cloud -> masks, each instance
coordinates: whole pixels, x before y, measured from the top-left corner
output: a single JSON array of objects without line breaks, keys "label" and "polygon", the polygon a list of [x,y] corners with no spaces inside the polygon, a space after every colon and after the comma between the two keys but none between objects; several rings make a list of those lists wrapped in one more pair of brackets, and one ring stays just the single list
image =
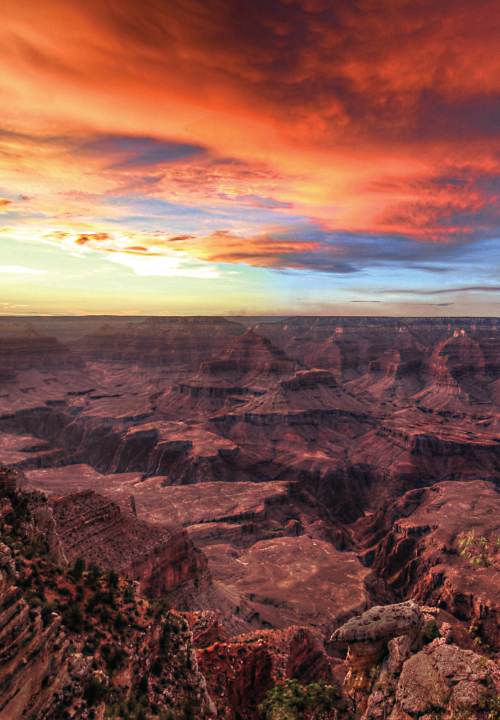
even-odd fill
[{"label": "cloud", "polygon": [[184,160],[197,156],[201,156],[206,153],[206,149],[198,145],[178,142],[171,140],[162,140],[154,137],[137,135],[102,135],[87,141],[76,150],[81,154],[106,158],[106,168],[113,170],[129,170],[151,168]]},{"label": "cloud", "polygon": [[451,272],[452,268],[444,266],[436,266],[420,264],[413,264],[408,267],[414,270],[420,270],[425,272],[429,272],[438,274]]},{"label": "cloud", "polygon": [[106,241],[111,239],[109,234],[105,232],[96,232],[94,233],[83,233],[79,234],[75,240],[74,239],[75,244],[82,246],[88,243],[97,243]]},{"label": "cloud", "polygon": [[137,275],[145,277],[173,277],[189,278],[201,280],[210,280],[217,279],[220,275],[216,268],[202,263],[198,263],[186,257],[178,257],[174,255],[168,256],[150,257],[141,253],[119,252],[108,257],[114,263],[127,267]]},{"label": "cloud", "polygon": [[0,91],[4,100],[0,136],[0,193],[10,197],[30,197],[29,204],[0,205],[9,215],[9,232],[48,240],[71,253],[92,253],[145,274],[159,262],[163,272],[211,273],[228,264],[290,272],[347,275],[378,273],[383,281],[395,269],[446,275],[474,266],[470,285],[480,284],[492,265],[493,250],[483,253],[486,241],[499,242],[500,147],[498,140],[498,59],[494,0],[444,0],[440,3],[360,0],[286,0],[225,3],[217,0],[158,0],[74,3],[29,0],[9,7],[0,27]]},{"label": "cloud", "polygon": [[0,265],[0,274],[28,275],[41,275],[46,274],[46,271],[44,270],[33,268],[17,265]]},{"label": "cloud", "polygon": [[221,273],[215,266],[186,252],[184,248],[174,245],[172,250],[169,236],[162,233],[114,232],[94,232],[78,233],[67,231],[51,231],[44,234],[42,238],[43,242],[83,256],[91,254],[100,256],[106,260],[124,266],[140,276],[179,277],[198,279],[212,279],[220,277]]},{"label": "cloud", "polygon": [[424,175],[407,180],[408,188],[415,192],[415,197],[407,201],[401,201],[384,209],[378,219],[381,226],[390,229],[407,233],[417,239],[438,242],[457,242],[464,238],[482,238],[493,237],[498,234],[500,227],[500,171],[468,164],[460,166],[448,166],[444,172]]},{"label": "cloud", "polygon": [[[179,235],[157,230],[122,230],[110,227],[99,232],[91,230],[83,232],[52,230],[41,235],[43,241],[77,254],[88,252],[106,257],[116,254],[123,256],[147,256],[151,259],[163,257],[185,259],[201,264],[221,267],[227,265],[244,265],[287,272],[301,272],[340,275],[348,275],[376,270],[383,273],[390,269],[406,269],[411,272],[417,269],[439,274],[450,273],[465,263],[470,264],[466,254],[474,253],[475,245],[473,240],[456,243],[416,243],[411,239],[396,235],[360,235],[353,233],[331,233],[312,221],[271,228],[265,232],[252,234],[238,233],[228,229]],[[494,263],[495,251],[493,247],[483,246],[480,251]],[[404,289],[412,294],[412,290]]]},{"label": "cloud", "polygon": [[476,292],[496,293],[500,291],[500,285],[488,285],[473,285],[434,289],[427,289],[417,288],[413,289],[409,288],[402,288],[386,290],[381,291],[384,294],[390,294],[427,295],[436,295],[453,293]]}]

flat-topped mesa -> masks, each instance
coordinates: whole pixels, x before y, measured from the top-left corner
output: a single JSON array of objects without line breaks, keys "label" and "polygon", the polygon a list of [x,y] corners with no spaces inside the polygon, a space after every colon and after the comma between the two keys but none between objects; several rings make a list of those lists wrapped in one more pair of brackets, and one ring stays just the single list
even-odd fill
[{"label": "flat-topped mesa", "polygon": [[139,323],[131,323],[126,326],[108,323],[92,333],[83,337],[75,343],[75,347],[87,359],[116,363],[134,363],[147,367],[185,368],[196,372],[200,363],[221,352],[230,340],[242,333],[244,329],[239,323],[220,318],[149,318]]},{"label": "flat-topped mesa", "polygon": [[43,336],[35,332],[21,331],[17,334],[2,336],[0,344],[0,371],[7,379],[14,373],[21,371],[35,369],[39,370],[52,369],[67,369],[83,366],[82,359],[54,337]]},{"label": "flat-topped mesa", "polygon": [[55,523],[55,530],[63,553],[70,564],[80,557],[105,569],[114,571],[139,581],[142,590],[153,596],[166,594],[181,608],[189,609],[194,590],[208,583],[207,561],[202,552],[194,546],[184,529],[174,526],[156,526],[137,519],[133,513],[123,510],[115,503],[93,491],[89,490],[50,500]]},{"label": "flat-topped mesa", "polygon": [[284,390],[297,391],[317,388],[322,386],[329,387],[337,387],[338,385],[336,378],[331,372],[325,370],[313,368],[314,369],[298,371],[293,378],[287,380],[283,380],[280,384]]}]

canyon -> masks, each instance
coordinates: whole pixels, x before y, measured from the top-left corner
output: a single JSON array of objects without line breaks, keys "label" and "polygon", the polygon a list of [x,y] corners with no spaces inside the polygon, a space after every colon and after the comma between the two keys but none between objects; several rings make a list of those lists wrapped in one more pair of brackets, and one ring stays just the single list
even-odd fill
[{"label": "canyon", "polygon": [[[484,702],[468,703],[468,717],[487,718],[495,698],[500,647],[500,375],[499,320],[492,318],[389,318],[359,317],[225,318],[59,317],[0,319],[0,464],[15,475],[18,492],[42,497],[31,527],[48,539],[55,565],[70,568],[80,558],[133,585],[144,604],[164,602],[193,658],[189,692],[206,714],[230,720],[258,720],[267,692],[284,679],[343,688],[328,717],[431,718],[413,677],[431,677],[442,717],[456,717],[461,700],[449,677],[459,675],[463,662],[473,669],[469,688],[487,688]],[[51,717],[53,697],[67,684],[74,663],[60,618],[46,628],[33,616],[32,642],[57,665],[46,688],[34,693],[32,717]],[[385,635],[368,641],[352,630],[341,631],[371,608],[407,607],[409,602],[419,608],[419,632],[406,643],[406,629],[384,629]],[[42,683],[46,667],[21,668],[20,660],[12,683]],[[5,559],[4,597],[15,596],[15,569]],[[15,601],[19,618],[29,615],[29,602],[20,596]],[[436,670],[444,664],[452,668],[447,680]],[[436,637],[425,639],[425,628],[433,626]],[[153,628],[150,642],[154,645],[161,630]],[[138,673],[129,666],[129,685]]]}]

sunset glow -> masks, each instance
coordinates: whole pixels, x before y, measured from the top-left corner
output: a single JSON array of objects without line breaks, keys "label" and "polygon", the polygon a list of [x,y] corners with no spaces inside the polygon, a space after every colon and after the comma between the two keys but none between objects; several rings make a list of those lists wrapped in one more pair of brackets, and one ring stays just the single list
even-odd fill
[{"label": "sunset glow", "polygon": [[0,314],[202,314],[327,314],[497,315],[500,286],[499,259],[500,55],[498,51],[498,4],[492,0],[415,0],[358,1],[292,0],[245,2],[161,0],[2,2],[0,37]]}]

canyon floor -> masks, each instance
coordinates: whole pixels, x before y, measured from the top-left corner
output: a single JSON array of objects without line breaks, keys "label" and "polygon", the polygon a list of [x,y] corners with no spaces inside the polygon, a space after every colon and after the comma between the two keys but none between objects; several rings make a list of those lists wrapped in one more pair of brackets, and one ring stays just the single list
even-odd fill
[{"label": "canyon floor", "polygon": [[[500,428],[499,321],[491,318],[353,318],[349,317],[271,318],[1,318],[0,323],[0,464],[18,471],[22,490],[40,492],[48,499],[65,562],[72,564],[80,555],[135,582],[146,597],[163,598],[197,627],[200,612],[227,656],[268,636],[264,644],[307,647],[308,680],[339,674],[346,648],[330,638],[342,624],[373,606],[413,601],[442,613],[466,652],[480,652],[487,662],[498,662],[500,647]],[[208,672],[210,696],[219,695],[218,717],[255,718],[241,703],[249,687],[220,688]],[[422,717],[424,711],[403,710],[400,700],[392,718]],[[310,661],[313,644],[319,642],[321,661]],[[202,667],[212,658],[205,646],[198,658]],[[297,641],[297,626],[306,634]]]}]

